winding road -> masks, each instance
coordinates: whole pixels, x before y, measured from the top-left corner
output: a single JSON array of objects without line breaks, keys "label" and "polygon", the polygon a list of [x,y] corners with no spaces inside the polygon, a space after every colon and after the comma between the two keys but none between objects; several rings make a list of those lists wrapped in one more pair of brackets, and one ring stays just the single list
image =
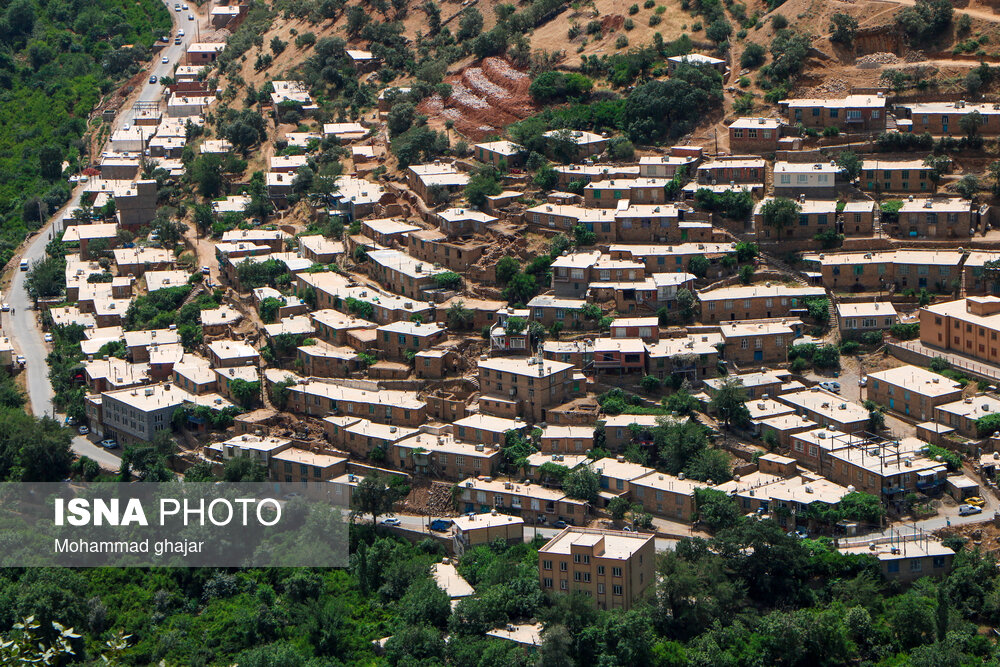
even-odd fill
[{"label": "winding road", "polygon": [[[44,342],[42,330],[31,308],[32,304],[25,287],[26,273],[15,268],[7,300],[16,315],[7,314],[7,331],[19,353],[26,358],[26,385],[32,411],[37,416],[49,415],[61,420],[63,415],[56,415],[53,404],[53,390],[49,380],[46,359],[50,346]],[[160,83],[150,84],[147,76],[155,74],[158,79],[172,74],[175,65],[180,63],[189,45],[196,40],[196,34],[207,25],[207,4],[203,10],[192,4],[189,10],[176,12],[172,3],[164,1],[173,20],[173,34],[179,29],[186,31],[179,44],[175,44],[172,35],[168,45],[155,55],[142,88],[133,100],[156,101],[162,98],[164,90]],[[74,190],[70,201],[52,217],[25,245],[22,252],[10,265],[16,267],[21,260],[27,259],[30,264],[44,258],[46,246],[54,233],[58,233],[60,220],[79,205],[84,186],[78,186]],[[77,455],[90,457],[105,469],[116,470],[120,467],[120,458],[88,438],[77,434],[73,436],[72,449]],[[113,124],[113,130],[120,129],[122,125],[132,122],[130,109],[118,114]],[[195,20],[188,20],[188,14],[195,15]],[[162,62],[163,57],[168,59],[167,63]]]}]

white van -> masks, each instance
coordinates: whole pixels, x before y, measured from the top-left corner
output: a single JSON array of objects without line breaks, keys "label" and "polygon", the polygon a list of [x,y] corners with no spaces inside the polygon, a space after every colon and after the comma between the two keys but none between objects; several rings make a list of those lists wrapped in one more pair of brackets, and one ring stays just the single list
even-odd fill
[{"label": "white van", "polygon": [[20,270],[23,271],[27,271],[29,268],[29,264],[27,259],[22,259],[20,263]]}]

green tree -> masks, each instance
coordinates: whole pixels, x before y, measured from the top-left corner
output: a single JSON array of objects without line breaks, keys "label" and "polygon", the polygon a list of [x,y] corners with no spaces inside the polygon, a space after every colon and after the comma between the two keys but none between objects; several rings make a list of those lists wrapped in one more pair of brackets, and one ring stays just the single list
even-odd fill
[{"label": "green tree", "polygon": [[596,503],[600,489],[600,483],[599,478],[595,471],[588,466],[581,466],[567,475],[564,481],[563,488],[568,497],[592,503]]},{"label": "green tree", "polygon": [[838,12],[831,15],[831,22],[828,29],[831,34],[831,41],[840,43],[850,47],[853,43],[858,26],[858,21],[853,17],[848,14]]},{"label": "green tree", "polygon": [[716,532],[735,527],[742,518],[739,509],[733,499],[722,491],[710,488],[699,488],[694,491],[698,516],[710,531]]},{"label": "green tree", "polygon": [[496,279],[499,284],[506,284],[516,275],[520,272],[521,264],[517,259],[509,256],[505,256],[496,263],[495,270]]},{"label": "green tree", "polygon": [[472,175],[466,187],[464,193],[470,204],[477,207],[481,207],[485,205],[488,197],[499,194],[502,190],[496,170],[491,166],[485,166]]},{"label": "green tree", "polygon": [[835,157],[835,162],[844,174],[848,181],[853,181],[861,175],[862,167],[862,159],[855,152],[847,150],[848,151],[842,151]]},{"label": "green tree", "polygon": [[981,188],[980,182],[977,176],[973,174],[965,174],[955,186],[956,191],[963,197],[967,199],[974,199]]},{"label": "green tree", "polygon": [[986,123],[986,119],[978,110],[974,110],[961,116],[959,120],[959,126],[964,133],[971,139],[978,133],[981,126]]},{"label": "green tree", "polygon": [[474,321],[474,312],[470,309],[466,307],[463,301],[459,300],[451,304],[446,313],[446,320],[449,328],[458,331],[462,331],[470,329]]},{"label": "green tree", "polygon": [[727,430],[734,423],[740,425],[746,423],[749,419],[749,413],[745,404],[749,397],[741,380],[733,377],[727,377],[722,379],[718,386],[713,392],[709,405],[710,409],[721,417],[725,422]]},{"label": "green tree", "polygon": [[931,181],[933,186],[933,191],[936,192],[939,182],[950,166],[951,160],[947,156],[941,155],[929,155],[922,163],[929,169],[928,177]]},{"label": "green tree", "polygon": [[267,471],[265,467],[259,463],[248,457],[240,456],[229,459],[225,464],[222,477],[225,482],[262,482],[266,480],[267,476]]},{"label": "green tree", "polygon": [[390,513],[394,504],[403,497],[397,487],[389,482],[383,475],[376,473],[365,477],[357,486],[352,493],[352,518],[372,515],[372,526],[377,523],[378,517]]},{"label": "green tree", "polygon": [[801,209],[798,203],[790,199],[782,197],[775,197],[765,202],[761,208],[762,223],[766,226],[775,230],[780,240],[782,230],[793,226],[797,223]]}]

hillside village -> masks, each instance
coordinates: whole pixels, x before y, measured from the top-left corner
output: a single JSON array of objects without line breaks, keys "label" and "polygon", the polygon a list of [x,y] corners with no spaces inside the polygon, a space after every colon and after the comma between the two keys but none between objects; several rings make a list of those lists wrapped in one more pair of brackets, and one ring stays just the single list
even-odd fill
[{"label": "hillside village", "polygon": [[[830,538],[841,554],[873,556],[885,578],[903,583],[950,573],[962,537],[996,533],[1000,416],[1000,161],[1000,99],[987,88],[996,71],[987,38],[937,61],[929,48],[916,58],[915,34],[891,35],[892,17],[869,11],[801,15],[830,29],[807,50],[789,22],[793,3],[739,20],[735,6],[704,3],[665,21],[654,46],[611,47],[609,34],[649,40],[662,13],[653,4],[614,11],[546,8],[544,0],[520,6],[386,3],[376,12],[317,3],[318,17],[292,3],[227,4],[213,1],[197,8],[200,32],[168,76],[137,85],[157,95],[103,110],[105,143],[71,178],[79,196],[53,220],[43,259],[10,263],[22,277],[49,356],[30,358],[15,335],[3,339],[0,358],[17,373],[48,363],[56,408],[81,436],[117,458],[136,478],[321,483],[358,514],[412,539],[436,538],[456,557],[481,544],[551,538],[538,552],[538,583],[545,594],[584,590],[598,609],[632,609],[655,582],[654,552],[683,537],[712,535],[743,520],[773,521],[794,538]],[[948,10],[917,0],[947,34],[972,41],[996,28],[986,9]],[[493,631],[520,644],[539,644],[540,625],[530,622]],[[962,68],[962,82],[942,76],[930,92],[916,82],[931,69]],[[434,576],[449,594],[465,581],[444,562]],[[836,59],[848,73],[823,90],[821,71]],[[412,46],[423,53],[415,76],[400,54]],[[519,20],[534,33],[495,45]],[[754,75],[766,57],[749,45],[771,43],[766,71]],[[680,19],[709,29],[680,36]],[[92,460],[81,469],[90,480],[102,473]],[[799,69],[781,74],[800,46]],[[567,52],[538,52],[555,38]]]}]

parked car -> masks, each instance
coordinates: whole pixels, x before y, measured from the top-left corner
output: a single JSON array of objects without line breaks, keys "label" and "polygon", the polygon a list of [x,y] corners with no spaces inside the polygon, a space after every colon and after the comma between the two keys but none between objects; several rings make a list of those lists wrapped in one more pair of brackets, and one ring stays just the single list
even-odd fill
[{"label": "parked car", "polygon": [[17,355],[16,359],[15,360],[18,365],[22,366],[22,367],[26,365],[26,358],[22,355]]},{"label": "parked car", "polygon": [[973,505],[964,504],[959,507],[959,516],[967,516],[982,513],[983,509],[981,507],[977,507]]},{"label": "parked car", "polygon": [[64,423],[68,426],[76,425],[75,424],[75,418],[71,416],[67,416],[64,421]]},{"label": "parked car", "polygon": [[115,449],[119,446],[117,442],[113,439],[106,439],[101,441],[100,445],[106,449]]},{"label": "parked car", "polygon": [[150,75],[149,82],[150,84],[154,84],[157,83],[157,79],[158,80],[156,75],[152,75],[151,77]]},{"label": "parked car", "polygon": [[177,34],[178,34],[179,37],[183,37],[184,35],[185,34],[183,29],[179,29]]},{"label": "parked car", "polygon": [[182,8],[184,11],[188,11],[189,10],[189,6],[187,4],[183,4],[182,7]]},{"label": "parked car", "polygon": [[8,302],[4,302],[0,304],[0,308],[3,312],[7,312],[10,310],[10,306]]},{"label": "parked car", "polygon": [[385,526],[399,526],[401,523],[399,519],[394,517],[389,517],[382,520],[380,523]]},{"label": "parked car", "polygon": [[447,519],[437,519],[430,522],[429,527],[430,530],[438,532],[444,532],[448,531],[452,524],[452,521]]},{"label": "parked car", "polygon": [[181,37],[176,37],[174,43],[175,45],[179,45],[182,44],[182,40]]},{"label": "parked car", "polygon": [[840,383],[835,381],[826,381],[818,383],[820,387],[828,391],[835,393],[840,393],[841,389]]},{"label": "parked car", "polygon": [[89,428],[85,425],[80,425],[78,429],[78,433],[81,435],[85,435],[89,434]]},{"label": "parked car", "polygon": [[48,343],[52,343],[53,341],[53,335],[50,333],[45,333],[44,336],[44,341]]},{"label": "parked car", "polygon": [[165,56],[161,58],[161,63],[164,64],[168,64],[169,62],[169,58]]},{"label": "parked car", "polygon": [[860,377],[859,382],[859,387],[866,387],[867,385],[867,381],[868,379],[866,375],[864,375]]},{"label": "parked car", "polygon": [[[29,267],[29,264],[27,259],[23,259],[20,263],[20,270],[23,271],[27,271]],[[82,176],[79,180],[86,182]]]},{"label": "parked car", "polygon": [[127,123],[123,125],[122,128],[124,131],[128,131],[130,129],[131,125]]},{"label": "parked car", "polygon": [[164,35],[161,37],[161,41],[167,43],[169,43],[170,37],[169,35]]},{"label": "parked car", "polygon": [[208,266],[202,266],[201,269],[201,273],[204,275],[210,275],[210,267]]},{"label": "parked car", "polygon": [[195,18],[193,14],[189,14],[188,16],[188,20],[192,21],[196,19]]},{"label": "parked car", "polygon": [[808,533],[806,529],[799,527],[794,530],[787,533],[788,537],[796,537],[799,539],[804,539],[808,537]]},{"label": "parked car", "polygon": [[183,11],[181,10],[181,6],[178,2],[174,6],[174,10],[177,12]]},{"label": "parked car", "polygon": [[558,529],[566,528],[568,525],[566,521],[562,520],[557,521],[553,523],[553,528],[560,528]]},{"label": "parked car", "polygon": [[983,498],[976,496],[974,497],[970,497],[965,499],[965,504],[971,505],[973,506],[982,508],[986,504]]}]

